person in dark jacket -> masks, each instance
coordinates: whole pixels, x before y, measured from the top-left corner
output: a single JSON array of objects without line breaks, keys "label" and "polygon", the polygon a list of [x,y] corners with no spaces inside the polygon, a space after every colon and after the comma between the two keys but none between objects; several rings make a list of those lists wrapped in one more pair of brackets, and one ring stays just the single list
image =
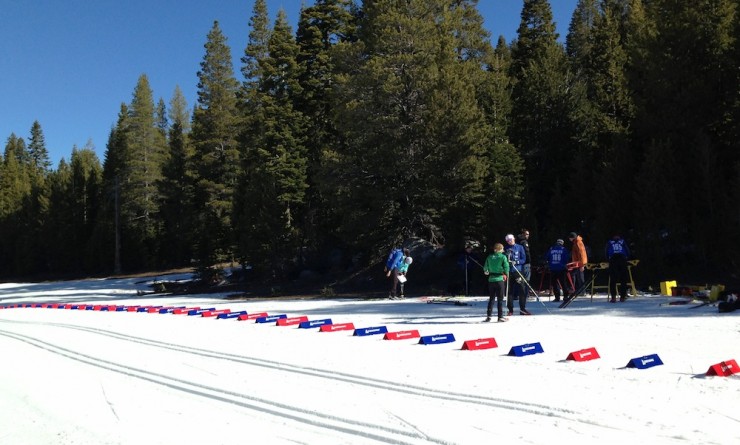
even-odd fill
[{"label": "person in dark jacket", "polygon": [[530,234],[529,229],[523,228],[518,236],[518,243],[524,247],[525,253],[525,261],[522,266],[522,274],[525,280],[529,283],[531,278],[531,267],[532,257],[530,251],[530,247],[529,240]]},{"label": "person in dark jacket", "polygon": [[519,298],[520,315],[532,315],[526,308],[526,304],[528,295],[528,288],[522,277],[522,267],[526,260],[526,255],[523,245],[515,243],[515,238],[513,234],[508,234],[505,238],[507,244],[505,248],[505,253],[510,263],[510,279],[509,284],[511,292],[509,292],[507,304],[509,316],[513,315],[513,298]]},{"label": "person in dark jacket", "polygon": [[466,246],[464,250],[458,258],[457,263],[457,267],[463,272],[465,283],[465,295],[469,296],[473,289],[473,282],[476,269],[481,267],[481,263],[479,257],[474,251],[474,245],[469,243]]},{"label": "person in dark jacket", "polygon": [[614,234],[612,238],[606,244],[605,250],[609,265],[609,288],[610,302],[616,302],[617,288],[617,282],[619,282],[619,289],[620,301],[623,302],[627,299],[627,291],[628,269],[627,261],[630,254],[626,241],[618,234]]},{"label": "person in dark jacket", "polygon": [[561,289],[564,296],[569,293],[567,265],[570,261],[570,252],[565,248],[563,239],[558,239],[555,244],[548,250],[547,257],[548,266],[550,273],[550,284],[555,296],[554,302],[560,302],[561,298]]}]

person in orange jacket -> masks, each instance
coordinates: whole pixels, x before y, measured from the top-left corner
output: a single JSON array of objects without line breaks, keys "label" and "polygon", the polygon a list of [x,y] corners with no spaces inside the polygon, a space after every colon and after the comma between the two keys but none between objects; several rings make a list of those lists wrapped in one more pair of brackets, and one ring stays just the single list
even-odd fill
[{"label": "person in orange jacket", "polygon": [[574,232],[569,233],[569,239],[572,243],[571,252],[571,261],[579,264],[572,270],[573,278],[574,292],[578,292],[584,284],[585,282],[584,274],[585,266],[588,262],[586,249],[581,236]]}]

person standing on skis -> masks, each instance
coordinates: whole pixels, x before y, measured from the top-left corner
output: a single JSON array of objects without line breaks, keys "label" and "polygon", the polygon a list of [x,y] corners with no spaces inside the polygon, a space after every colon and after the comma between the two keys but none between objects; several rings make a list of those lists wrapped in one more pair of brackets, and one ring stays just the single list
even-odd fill
[{"label": "person standing on skis", "polygon": [[510,274],[511,280],[509,284],[511,291],[507,303],[509,317],[513,315],[513,298],[519,298],[520,315],[532,315],[526,308],[526,304],[529,290],[523,277],[522,270],[523,265],[526,261],[526,254],[524,248],[521,244],[517,244],[513,234],[508,234],[505,238],[507,245],[505,248],[505,253],[509,259],[511,272]]},{"label": "person standing on skis", "polygon": [[567,265],[570,261],[570,253],[564,246],[564,241],[561,239],[557,239],[555,244],[548,251],[547,256],[548,266],[550,273],[550,285],[553,290],[555,297],[554,302],[560,302],[561,298],[561,289],[564,296],[569,293],[567,271]]},{"label": "person standing on skis", "polygon": [[618,234],[614,234],[611,240],[607,241],[605,250],[609,265],[609,288],[610,302],[616,302],[617,288],[617,282],[619,282],[619,288],[620,302],[626,301],[627,297],[627,290],[628,268],[627,262],[630,254],[628,246],[624,239]]}]

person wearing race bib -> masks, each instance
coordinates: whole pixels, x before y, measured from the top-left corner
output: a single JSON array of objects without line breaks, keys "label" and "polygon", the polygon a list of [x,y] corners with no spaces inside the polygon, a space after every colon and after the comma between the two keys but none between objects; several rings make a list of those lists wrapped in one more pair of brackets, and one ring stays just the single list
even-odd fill
[{"label": "person wearing race bib", "polygon": [[610,302],[615,304],[617,292],[617,282],[619,282],[619,288],[620,302],[624,302],[627,298],[627,289],[628,269],[627,262],[630,254],[628,246],[624,239],[618,234],[614,234],[612,238],[606,242],[606,254],[609,264],[609,290]]},{"label": "person wearing race bib", "polygon": [[565,248],[563,239],[557,239],[555,244],[548,251],[547,256],[548,266],[550,273],[550,284],[555,296],[554,302],[561,302],[561,294],[566,295],[572,291],[568,285],[567,265],[570,261],[570,252]]}]

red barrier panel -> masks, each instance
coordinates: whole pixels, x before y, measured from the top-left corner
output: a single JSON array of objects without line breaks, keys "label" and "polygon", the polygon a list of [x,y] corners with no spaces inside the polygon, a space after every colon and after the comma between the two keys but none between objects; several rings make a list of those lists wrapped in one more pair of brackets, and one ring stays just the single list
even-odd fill
[{"label": "red barrier panel", "polygon": [[232,311],[229,309],[223,309],[221,310],[217,310],[205,311],[201,313],[202,317],[214,317],[220,314],[229,313]]},{"label": "red barrier panel", "polygon": [[406,330],[408,331],[389,332],[384,335],[384,340],[398,340],[416,338],[420,337],[418,330]]},{"label": "red barrier panel", "polygon": [[353,323],[343,323],[341,324],[333,324],[320,326],[320,332],[331,332],[347,330],[354,330],[355,328]]},{"label": "red barrier panel", "polygon": [[583,361],[587,361],[600,358],[600,356],[594,347],[581,350],[572,352],[567,356],[566,360],[573,360],[581,362]]},{"label": "red barrier panel", "polygon": [[189,311],[194,310],[200,310],[200,307],[192,307],[188,308],[179,308],[173,309],[172,313],[175,314],[187,314]]},{"label": "red barrier panel", "polygon": [[478,350],[496,348],[498,347],[496,340],[493,338],[481,338],[483,339],[469,340],[464,342],[462,348],[464,350]]},{"label": "red barrier panel", "polygon": [[737,362],[733,358],[733,360],[724,361],[717,364],[711,366],[707,371],[706,375],[715,376],[730,376],[739,372],[740,372]]},{"label": "red barrier panel", "polygon": [[276,323],[277,326],[287,326],[300,324],[302,322],[308,321],[308,317],[306,316],[300,316],[298,317],[282,318],[277,320]]},{"label": "red barrier panel", "polygon": [[269,314],[266,312],[257,312],[259,313],[242,314],[237,317],[237,319],[241,321],[248,320],[254,320],[261,317],[265,317]]}]

